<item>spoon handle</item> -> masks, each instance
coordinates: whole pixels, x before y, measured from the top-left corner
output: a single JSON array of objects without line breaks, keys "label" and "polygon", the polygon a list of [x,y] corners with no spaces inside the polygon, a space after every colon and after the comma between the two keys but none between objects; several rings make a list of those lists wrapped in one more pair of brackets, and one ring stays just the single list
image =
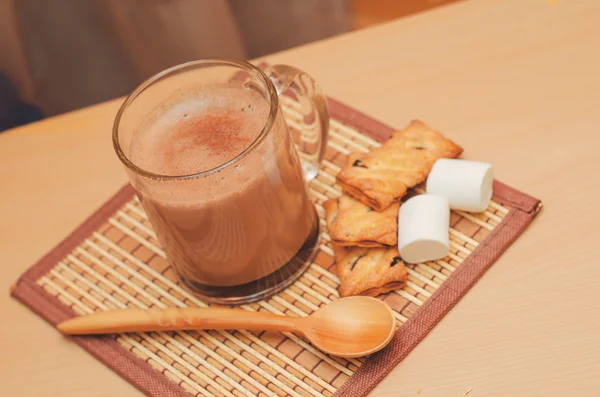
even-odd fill
[{"label": "spoon handle", "polygon": [[99,312],[74,318],[61,323],[56,327],[64,334],[97,334],[131,332],[167,331],[178,330],[211,329],[243,329],[257,331],[266,331],[293,332],[298,329],[300,318],[281,316],[268,313],[243,311],[239,309],[217,308],[167,308],[165,309],[128,309]]}]

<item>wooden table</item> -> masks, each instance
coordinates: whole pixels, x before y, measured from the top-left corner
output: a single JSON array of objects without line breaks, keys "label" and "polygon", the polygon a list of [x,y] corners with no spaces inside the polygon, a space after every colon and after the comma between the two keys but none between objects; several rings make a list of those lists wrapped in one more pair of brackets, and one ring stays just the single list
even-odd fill
[{"label": "wooden table", "polygon": [[[420,393],[425,396],[462,396],[471,389],[469,396],[597,396],[600,389],[600,247],[599,242],[600,141],[600,2],[593,0],[502,0],[470,0],[367,30],[269,56],[267,60],[300,66],[319,80],[329,94],[389,124],[402,127],[410,118],[422,118],[464,146],[467,158],[493,162],[499,179],[544,200],[545,208],[528,230],[419,346],[378,387],[372,395],[405,396]],[[59,241],[127,180],[110,144],[111,124],[120,99],[0,134],[0,279],[5,290],[23,271]],[[62,340],[55,330],[5,293],[0,305],[3,320],[0,329],[0,378],[3,396],[92,396],[137,395],[135,389],[72,343]]]}]

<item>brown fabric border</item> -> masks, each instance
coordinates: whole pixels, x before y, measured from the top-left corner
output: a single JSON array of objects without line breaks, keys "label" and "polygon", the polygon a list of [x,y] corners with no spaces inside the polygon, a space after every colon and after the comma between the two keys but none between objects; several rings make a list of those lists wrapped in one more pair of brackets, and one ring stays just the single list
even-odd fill
[{"label": "brown fabric border", "polygon": [[[494,185],[494,200],[511,207],[510,211],[485,240],[405,324],[397,332],[389,347],[377,354],[357,371],[333,396],[339,397],[354,396],[366,396],[421,341],[523,231],[541,208],[540,201],[495,180]],[[75,312],[36,284],[37,280],[46,273],[61,259],[75,248],[94,231],[98,229],[112,214],[134,195],[133,189],[127,184],[51,251],[25,272],[11,289],[10,294],[52,325],[75,316]],[[181,397],[189,395],[183,388],[166,378],[147,363],[125,349],[112,336],[94,337],[71,337],[79,345],[145,394],[158,397],[171,396]],[[386,139],[396,130],[336,100],[328,98],[329,109],[332,117],[355,128],[379,141]]]},{"label": "brown fabric border", "polygon": [[494,181],[493,189],[494,191],[494,195],[493,199],[497,202],[506,206],[526,212],[538,212],[541,208],[542,204],[540,200],[517,190],[498,181]]}]

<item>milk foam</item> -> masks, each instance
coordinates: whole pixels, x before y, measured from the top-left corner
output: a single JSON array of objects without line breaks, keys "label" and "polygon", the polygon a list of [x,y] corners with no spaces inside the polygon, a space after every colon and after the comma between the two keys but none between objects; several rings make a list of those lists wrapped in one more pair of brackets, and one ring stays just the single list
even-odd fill
[{"label": "milk foam", "polygon": [[204,89],[194,97],[171,108],[150,123],[142,127],[132,142],[129,156],[132,162],[143,169],[159,175],[178,176],[199,173],[219,166],[234,158],[250,145],[258,136],[266,123],[269,113],[269,104],[258,92],[242,88],[219,87]]}]

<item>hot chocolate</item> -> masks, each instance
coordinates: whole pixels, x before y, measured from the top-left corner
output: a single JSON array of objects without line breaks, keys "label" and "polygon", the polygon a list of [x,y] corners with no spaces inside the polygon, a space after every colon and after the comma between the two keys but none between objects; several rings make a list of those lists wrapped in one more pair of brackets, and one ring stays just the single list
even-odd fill
[{"label": "hot chocolate", "polygon": [[[314,209],[307,197],[305,184],[298,158],[280,112],[276,114],[268,137],[261,134],[269,118],[270,104],[258,91],[239,87],[220,87],[201,90],[198,95],[175,106],[142,125],[131,142],[128,157],[138,167],[155,174],[170,176],[190,176],[186,179],[179,178],[170,183],[136,183],[136,176],[132,174],[131,179],[171,265],[183,280],[201,289],[210,286],[237,286],[262,280],[268,284],[268,276],[276,273],[303,249],[312,249],[317,233],[317,221]],[[230,161],[232,164],[199,176],[192,175],[214,169]],[[252,145],[253,149],[234,159]]]}]

